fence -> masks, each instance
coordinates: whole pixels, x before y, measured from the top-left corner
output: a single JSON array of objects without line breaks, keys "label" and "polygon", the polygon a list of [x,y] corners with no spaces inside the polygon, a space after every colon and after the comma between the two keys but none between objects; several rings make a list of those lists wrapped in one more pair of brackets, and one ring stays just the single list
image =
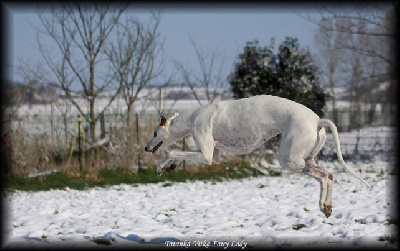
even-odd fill
[{"label": "fence", "polygon": [[[358,124],[352,123],[352,121],[356,118],[352,118],[351,111],[344,109],[337,111],[337,119],[336,126],[340,132],[349,132],[354,129],[359,129],[360,125],[377,127],[375,126],[394,126],[397,121],[395,117],[395,112],[390,113],[388,112],[375,111],[373,114],[369,111],[362,111],[357,114]],[[333,112],[328,110],[325,114],[324,118],[327,118],[333,120]]]},{"label": "fence", "polygon": [[[78,149],[74,149],[71,162],[67,165],[68,158],[75,129],[77,116],[73,115],[48,116],[44,114],[24,117],[13,121],[12,128],[9,133],[9,144],[5,153],[10,166],[9,170],[25,176],[34,172],[63,171],[80,174],[79,153]],[[128,168],[135,172],[140,168],[155,167],[160,157],[144,152],[144,148],[148,140],[152,137],[154,128],[159,122],[158,113],[134,113],[132,119],[132,123],[127,124],[127,113],[108,112],[100,116],[100,123],[97,123],[96,132],[100,140],[92,146],[89,141],[86,142],[85,163],[86,173],[94,173],[103,168]],[[394,129],[390,127],[377,127],[379,128],[348,132],[340,131],[340,136],[343,154],[346,159],[358,156],[362,159],[372,158],[378,154],[392,153],[394,143],[393,139]],[[328,130],[328,141],[318,157],[332,159],[335,155],[334,142]],[[173,147],[178,149],[195,148],[194,140],[190,137],[177,142]],[[265,157],[265,151],[261,150],[256,152],[252,155],[261,158]],[[88,136],[88,124],[84,120],[83,125]],[[337,126],[344,128],[345,124]],[[229,156],[222,156],[228,159]]]},{"label": "fence", "polygon": [[[128,168],[135,172],[141,168],[154,167],[160,157],[144,152],[144,148],[148,140],[152,137],[154,129],[159,122],[158,113],[135,113],[132,117],[132,122],[128,124],[125,113],[113,113],[100,114],[96,129],[96,134],[99,139],[92,145],[89,138],[89,127],[86,121],[81,122],[84,129],[76,131],[77,116],[52,116],[40,115],[28,116],[13,121],[11,128],[6,135],[9,142],[3,155],[8,161],[8,170],[25,176],[34,173],[43,173],[51,171],[64,171],[78,175],[83,172],[96,172],[102,168],[118,168],[123,167]],[[184,143],[184,138],[172,147],[183,149],[188,146],[188,142]],[[81,149],[81,143],[84,138],[78,139],[81,133],[86,136],[85,149]],[[85,168],[81,166],[85,163]]]}]

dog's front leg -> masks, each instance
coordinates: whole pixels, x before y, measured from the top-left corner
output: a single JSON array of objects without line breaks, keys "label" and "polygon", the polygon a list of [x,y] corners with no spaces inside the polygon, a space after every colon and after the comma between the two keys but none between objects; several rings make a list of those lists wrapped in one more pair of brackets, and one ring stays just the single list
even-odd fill
[{"label": "dog's front leg", "polygon": [[165,155],[164,159],[157,164],[157,172],[158,176],[161,176],[165,171],[168,172],[175,170],[176,167],[179,166],[182,161],[171,158],[170,152],[169,151],[165,151]]},{"label": "dog's front leg", "polygon": [[168,151],[163,151],[165,152],[165,156],[163,160],[160,161],[157,165],[157,172],[158,176],[161,176],[162,175],[164,171],[164,167],[169,163],[171,159],[170,160],[170,155]]},{"label": "dog's front leg", "polygon": [[[210,165],[211,164],[208,158],[206,158],[204,154],[200,151],[199,150],[195,151],[183,151],[185,152],[179,151],[171,151],[169,154],[170,159],[175,160],[181,161],[186,160]],[[212,155],[211,158],[212,160]]]}]

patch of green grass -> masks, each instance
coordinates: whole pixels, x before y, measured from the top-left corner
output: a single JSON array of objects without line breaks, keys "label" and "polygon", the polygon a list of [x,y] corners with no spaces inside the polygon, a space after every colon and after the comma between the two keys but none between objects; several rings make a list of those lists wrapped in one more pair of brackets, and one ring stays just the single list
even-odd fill
[{"label": "patch of green grass", "polygon": [[[130,184],[136,186],[139,184],[162,182],[164,187],[173,185],[173,182],[200,181],[210,181],[212,185],[225,180],[264,176],[266,175],[255,168],[252,168],[250,164],[245,161],[239,162],[227,162],[211,166],[204,166],[197,172],[191,172],[182,170],[178,170],[164,173],[160,178],[156,173],[156,168],[152,168],[140,169],[140,172],[135,173],[126,168],[108,169],[103,169],[99,171],[96,179],[92,179],[83,177],[71,176],[61,172],[55,173],[45,176],[28,178],[24,178],[16,175],[10,175],[4,178],[6,187],[12,191],[16,190],[27,191],[45,191],[53,189],[64,189],[68,187],[72,189],[81,190],[93,187],[104,187],[112,185],[125,184]],[[274,171],[269,171],[269,176],[279,176],[282,174]],[[56,209],[54,214],[60,213]]]},{"label": "patch of green grass", "polygon": [[111,242],[108,240],[107,240],[100,238],[95,238],[94,237],[93,242],[99,245],[103,245],[107,246],[111,245]]},{"label": "patch of green grass", "polygon": [[303,228],[307,226],[304,224],[294,224],[292,227],[292,229],[297,230],[301,230],[299,229]]},{"label": "patch of green grass", "polygon": [[169,187],[173,185],[173,183],[171,182],[167,182],[163,184],[163,187]]},{"label": "patch of green grass", "polygon": [[43,191],[53,189],[62,189],[66,187],[72,187],[76,189],[83,189],[87,186],[87,182],[85,179],[77,177],[69,177],[67,174],[59,172],[61,173],[54,173],[44,176],[29,178],[25,178],[15,175],[11,175],[5,178],[5,182],[6,186],[12,190],[21,190],[28,191],[26,190],[35,191]]},{"label": "patch of green grass", "polygon": [[386,221],[388,222],[384,225],[389,225],[394,224],[396,227],[398,223],[397,220],[387,219]]},{"label": "patch of green grass", "polygon": [[366,223],[365,219],[355,219],[355,222],[361,224],[366,224]]},{"label": "patch of green grass", "polygon": [[390,244],[393,244],[398,241],[398,237],[396,235],[390,234],[392,235],[387,235],[381,236],[378,238],[378,242],[379,241],[383,242],[386,241]]},{"label": "patch of green grass", "polygon": [[277,177],[282,176],[282,171],[278,169],[268,169],[269,176],[273,177]]},{"label": "patch of green grass", "polygon": [[329,222],[323,221],[323,223],[328,224],[333,226],[333,223]]},{"label": "patch of green grass", "polygon": [[379,177],[383,177],[384,175],[384,171],[382,170],[375,176]]}]

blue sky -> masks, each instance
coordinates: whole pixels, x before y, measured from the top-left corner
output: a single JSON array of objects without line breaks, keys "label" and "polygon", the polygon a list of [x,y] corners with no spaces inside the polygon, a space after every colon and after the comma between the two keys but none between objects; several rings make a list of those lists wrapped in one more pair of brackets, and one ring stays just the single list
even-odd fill
[{"label": "blue sky", "polygon": [[[291,8],[286,5],[278,7],[264,5],[254,7],[236,8],[177,8],[171,7],[163,9],[159,31],[165,40],[164,49],[164,55],[167,61],[166,66],[167,73],[173,70],[172,58],[195,69],[196,65],[195,53],[189,39],[189,34],[193,37],[198,45],[205,50],[213,50],[217,48],[225,60],[225,75],[231,72],[234,59],[241,53],[246,42],[258,39],[261,45],[268,45],[274,36],[277,48],[286,36],[298,37],[301,47],[309,47],[312,52],[316,52],[314,40],[314,35],[317,28],[315,24],[301,18],[299,14],[311,13],[312,9],[308,9],[296,7]],[[41,24],[34,7],[25,8],[9,6],[10,16],[10,41],[10,67],[13,80],[20,80],[14,70],[21,58],[30,62],[40,61],[40,55],[36,47],[36,31],[34,27]],[[129,12],[138,16],[145,22],[149,17],[148,13],[151,8],[144,8]]]}]

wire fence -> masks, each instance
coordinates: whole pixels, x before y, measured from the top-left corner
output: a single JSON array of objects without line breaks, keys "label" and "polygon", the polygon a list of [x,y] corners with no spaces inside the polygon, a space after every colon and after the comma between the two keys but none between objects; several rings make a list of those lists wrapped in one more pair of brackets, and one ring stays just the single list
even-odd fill
[{"label": "wire fence", "polygon": [[[336,112],[337,119],[336,124],[339,132],[349,132],[355,129],[365,126],[375,127],[380,126],[395,126],[396,122],[397,122],[396,117],[396,111],[388,111],[390,110],[382,111],[377,111],[373,112],[366,110],[362,110],[356,113],[351,113],[349,109],[341,109]],[[324,117],[333,120],[333,111],[326,111]]]}]

